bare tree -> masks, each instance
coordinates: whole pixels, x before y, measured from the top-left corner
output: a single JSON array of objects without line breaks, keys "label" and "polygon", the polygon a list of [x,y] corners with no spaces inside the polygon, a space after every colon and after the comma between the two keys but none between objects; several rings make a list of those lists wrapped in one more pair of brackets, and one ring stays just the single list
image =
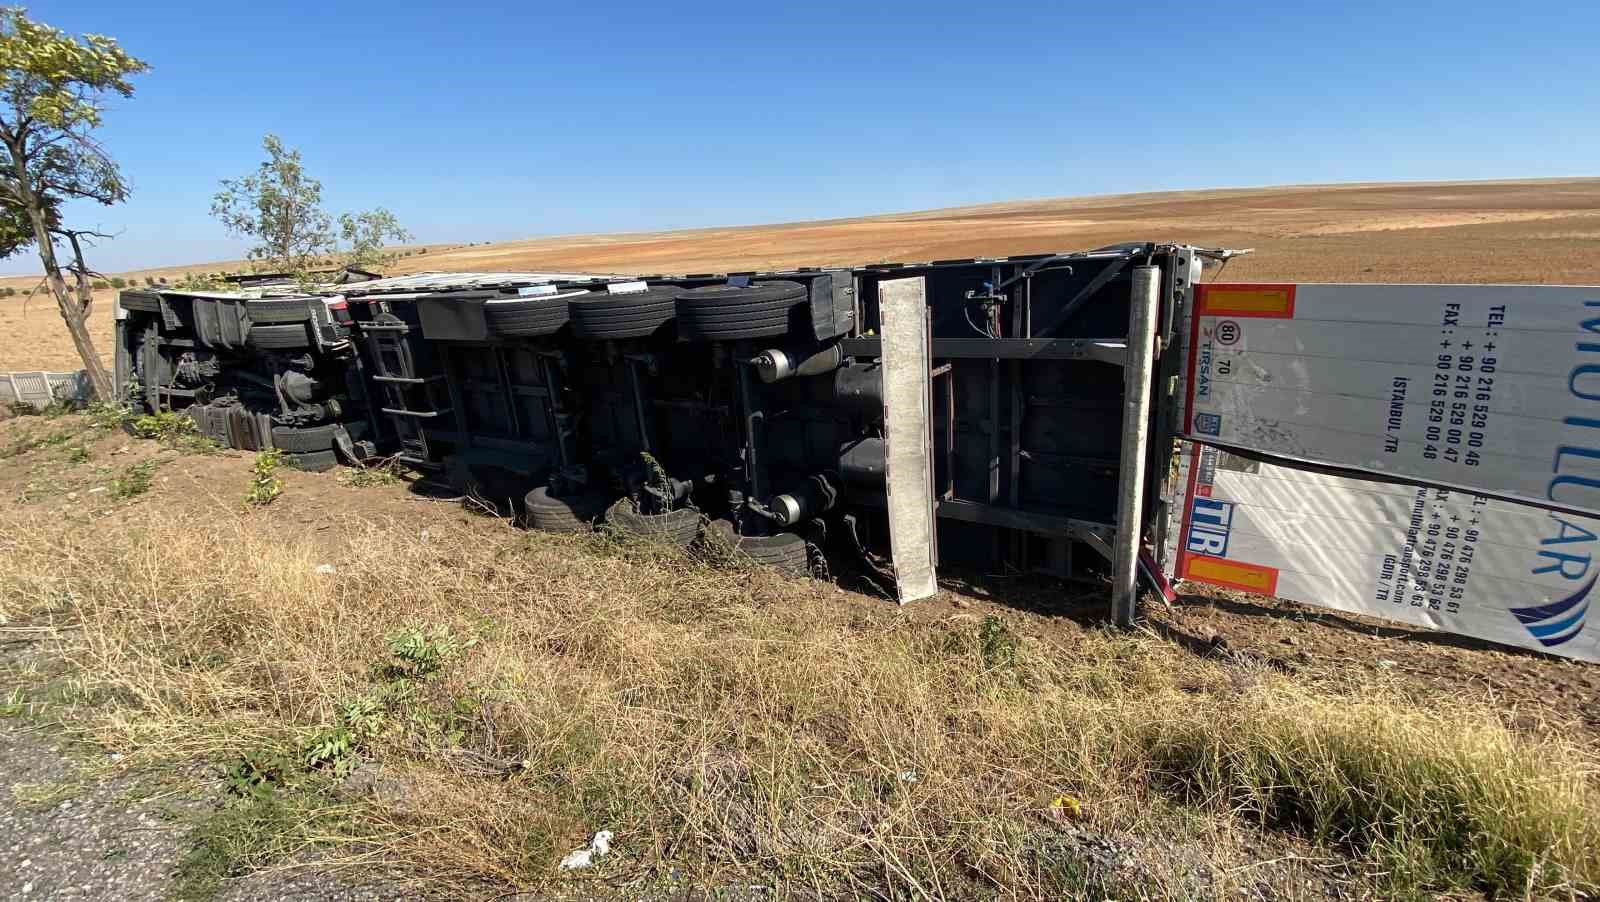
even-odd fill
[{"label": "bare tree", "polygon": [[[61,221],[61,203],[76,198],[111,205],[126,199],[129,190],[117,166],[94,136],[109,96],[132,97],[133,90],[128,77],[148,70],[148,65],[123,51],[113,38],[90,34],[76,39],[55,28],[29,19],[22,8],[0,7],[0,143],[7,155],[0,159],[0,204],[10,213],[27,217],[47,283],[86,369],[95,394],[104,399],[113,395],[110,377],[96,350],[86,324],[93,304],[92,283],[95,272],[87,265],[84,249],[90,239],[102,236],[91,230],[66,228]],[[59,241],[71,256],[64,266],[56,253]],[[73,277],[70,289],[65,275]]]}]

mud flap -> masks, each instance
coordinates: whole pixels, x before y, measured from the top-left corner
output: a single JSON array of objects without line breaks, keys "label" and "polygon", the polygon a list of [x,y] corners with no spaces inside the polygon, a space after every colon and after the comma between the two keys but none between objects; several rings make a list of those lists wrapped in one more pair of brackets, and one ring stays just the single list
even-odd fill
[{"label": "mud flap", "polygon": [[252,412],[240,406],[207,405],[192,405],[182,411],[194,421],[200,434],[226,447],[239,450],[256,451],[271,448],[271,421],[269,415]]},{"label": "mud flap", "polygon": [[341,460],[353,466],[360,466],[364,461],[366,456],[358,450],[354,440],[345,427],[341,426],[334,431],[334,448],[338,453]]},{"label": "mud flap", "polygon": [[250,324],[244,299],[197,298],[193,301],[194,323],[195,330],[201,342],[210,347],[234,350],[243,348]]}]

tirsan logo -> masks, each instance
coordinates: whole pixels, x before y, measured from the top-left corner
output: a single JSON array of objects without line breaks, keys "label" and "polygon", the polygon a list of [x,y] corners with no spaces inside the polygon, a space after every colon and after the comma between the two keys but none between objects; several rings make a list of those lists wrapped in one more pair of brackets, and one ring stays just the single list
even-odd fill
[{"label": "tirsan logo", "polygon": [[1233,503],[1205,497],[1196,497],[1192,500],[1189,531],[1186,537],[1186,547],[1189,552],[1211,556],[1222,557],[1226,554],[1234,507]]},{"label": "tirsan logo", "polygon": [[1598,537],[1592,532],[1553,513],[1550,518],[1558,525],[1556,535],[1540,540],[1539,564],[1531,571],[1535,574],[1557,573],[1572,587],[1570,594],[1541,605],[1509,610],[1534,638],[1547,647],[1559,646],[1580,634],[1584,627],[1590,592],[1600,574],[1591,574],[1592,544]]}]

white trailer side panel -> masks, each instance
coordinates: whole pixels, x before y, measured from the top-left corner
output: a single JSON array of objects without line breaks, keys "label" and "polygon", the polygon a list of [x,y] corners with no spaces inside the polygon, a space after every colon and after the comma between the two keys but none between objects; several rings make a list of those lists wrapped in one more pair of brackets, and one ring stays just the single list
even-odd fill
[{"label": "white trailer side panel", "polygon": [[1402,622],[1589,661],[1600,661],[1600,627],[1586,626],[1589,599],[1600,571],[1600,521],[1447,490],[1364,480],[1272,465],[1185,441],[1182,448],[1175,515],[1182,520],[1170,533],[1168,555],[1178,577]]},{"label": "white trailer side panel", "polygon": [[1543,504],[1600,515],[1600,287],[1286,284],[1282,285],[1206,284],[1198,287],[1187,334],[1184,433],[1201,441]]}]

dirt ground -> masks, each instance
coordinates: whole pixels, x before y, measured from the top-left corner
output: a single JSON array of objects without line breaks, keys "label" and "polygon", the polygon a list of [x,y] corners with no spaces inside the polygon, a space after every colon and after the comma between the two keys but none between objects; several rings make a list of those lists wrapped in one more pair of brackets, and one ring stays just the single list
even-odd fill
[{"label": "dirt ground", "polygon": [[[1145,599],[1143,631],[1179,644],[1197,655],[1223,657],[1317,678],[1384,678],[1403,694],[1422,704],[1439,697],[1478,701],[1506,711],[1513,721],[1527,727],[1539,724],[1570,734],[1585,734],[1600,747],[1600,667],[1451,634],[1416,629],[1373,618],[1199,585],[1188,585],[1171,606],[1149,596]],[[1022,633],[1061,640],[1104,625],[1109,614],[1106,588],[1091,584],[1065,584],[1045,577],[971,578],[941,574],[942,593],[923,607],[913,606],[911,616],[937,619],[962,612],[980,615],[1003,612]]]},{"label": "dirt ground", "polygon": [[[1084,249],[1125,240],[1158,240],[1255,249],[1255,254],[1229,264],[1224,276],[1237,281],[1600,283],[1600,179],[1507,182],[1381,184],[1216,190],[1025,201],[841,220],[669,232],[555,237],[476,245],[438,245],[398,261],[392,271],[542,269],[645,273],[774,269],[792,266],[915,261]],[[78,369],[77,357],[48,296],[24,297],[39,280],[6,276],[0,282],[23,293],[0,301],[0,371]],[[151,277],[181,278],[185,272],[239,269],[244,264],[232,261],[126,272],[132,282]],[[92,322],[102,355],[109,358],[111,291],[99,292]]]}]

